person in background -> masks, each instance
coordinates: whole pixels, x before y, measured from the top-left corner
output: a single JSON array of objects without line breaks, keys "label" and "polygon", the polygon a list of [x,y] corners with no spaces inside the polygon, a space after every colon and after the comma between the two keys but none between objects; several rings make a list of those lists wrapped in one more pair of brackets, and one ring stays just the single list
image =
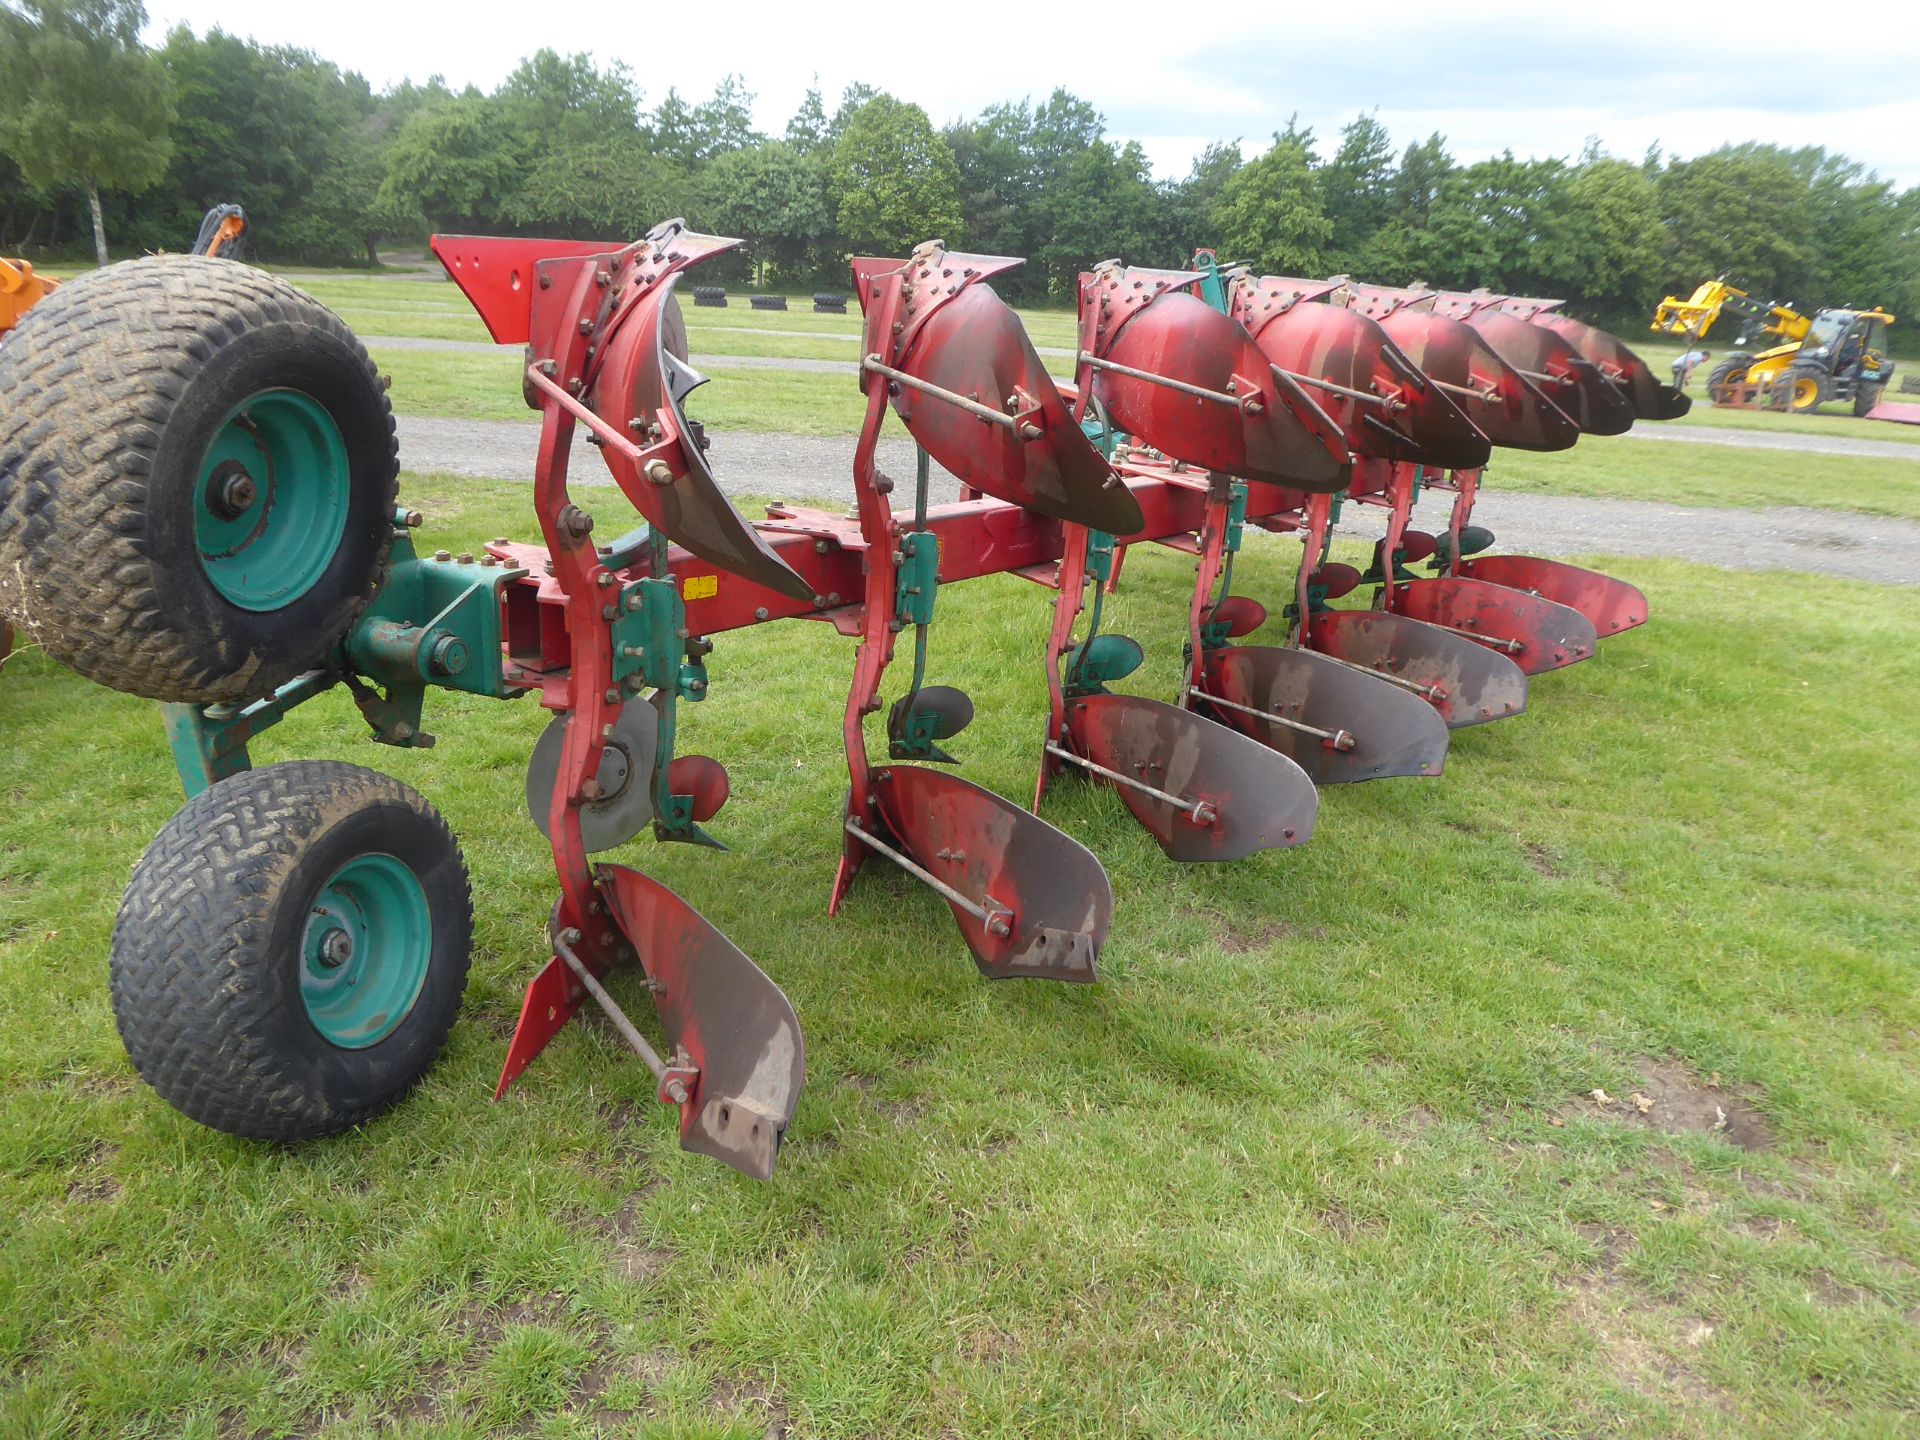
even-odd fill
[{"label": "person in background", "polygon": [[1686,389],[1688,380],[1693,370],[1711,357],[1711,351],[1706,349],[1692,349],[1677,357],[1672,365],[1672,370],[1675,386],[1682,391]]}]

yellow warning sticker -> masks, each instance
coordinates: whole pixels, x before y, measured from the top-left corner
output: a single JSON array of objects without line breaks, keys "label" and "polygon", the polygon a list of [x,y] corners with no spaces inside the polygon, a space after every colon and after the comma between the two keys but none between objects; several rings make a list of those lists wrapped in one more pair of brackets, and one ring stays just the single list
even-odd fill
[{"label": "yellow warning sticker", "polygon": [[717,574],[716,575],[690,576],[683,581],[683,599],[689,601],[712,598],[717,595],[718,581]]}]

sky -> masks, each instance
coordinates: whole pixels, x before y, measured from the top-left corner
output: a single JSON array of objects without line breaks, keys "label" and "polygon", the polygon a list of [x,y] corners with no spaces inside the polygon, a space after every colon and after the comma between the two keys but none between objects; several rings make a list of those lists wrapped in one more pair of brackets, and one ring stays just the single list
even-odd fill
[{"label": "sky", "polygon": [[1746,140],[1838,150],[1903,186],[1920,185],[1920,10],[1900,4],[1858,10],[1842,25],[1769,23],[1765,4],[1732,13],[1726,36],[1712,33],[1711,10],[1638,0],[1482,1],[1469,7],[1381,0],[1350,8],[1322,3],[1295,18],[1279,3],[1208,7],[1195,15],[1244,15],[1230,22],[1175,23],[1176,7],[1110,3],[927,11],[827,0],[801,5],[745,0],[722,6],[543,7],[474,0],[455,6],[418,0],[353,0],[261,5],[255,0],[148,0],[150,44],[179,22],[309,49],[383,88],[406,78],[493,89],[528,53],[543,47],[628,63],[652,106],[672,87],[698,101],[731,71],[754,93],[757,128],[778,134],[816,78],[830,108],[845,85],[863,80],[923,106],[938,124],[971,116],[996,101],[1043,97],[1063,85],[1103,112],[1110,136],[1140,141],[1160,178],[1179,178],[1209,141],[1241,139],[1246,154],[1258,153],[1295,113],[1321,137],[1323,158],[1357,112],[1375,111],[1399,147],[1439,130],[1456,159],[1469,162],[1510,149],[1524,158],[1574,157],[1592,136],[1610,153],[1637,160],[1652,145],[1683,157]]}]

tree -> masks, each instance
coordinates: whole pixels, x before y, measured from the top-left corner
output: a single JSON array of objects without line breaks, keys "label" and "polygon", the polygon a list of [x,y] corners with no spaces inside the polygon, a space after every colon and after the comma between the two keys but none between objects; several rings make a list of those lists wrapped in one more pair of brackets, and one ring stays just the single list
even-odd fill
[{"label": "tree", "polygon": [[418,112],[401,128],[388,154],[386,172],[379,195],[384,204],[417,213],[436,229],[487,229],[496,221],[522,175],[509,141],[509,132],[494,100],[463,96]]},{"label": "tree", "polygon": [[1235,259],[1249,259],[1264,272],[1309,276],[1321,272],[1332,225],[1324,211],[1307,141],[1290,127],[1265,154],[1239,169],[1222,185],[1213,217],[1222,254]]},{"label": "tree", "polygon": [[1561,160],[1519,160],[1509,151],[1450,173],[1430,214],[1429,281],[1466,288],[1481,286],[1522,294],[1557,294],[1583,279],[1573,239],[1567,191],[1569,170]]},{"label": "tree", "polygon": [[1337,267],[1352,269],[1352,258],[1362,253],[1362,247],[1387,221],[1394,207],[1394,153],[1388,132],[1374,114],[1362,114],[1342,129],[1342,141],[1333,158],[1320,170],[1320,186],[1331,227],[1330,245]]},{"label": "tree", "polygon": [[1565,197],[1571,220],[1573,251],[1562,286],[1578,292],[1598,317],[1642,320],[1659,293],[1665,238],[1656,186],[1640,165],[1604,156],[1589,156],[1567,183]]},{"label": "tree", "polygon": [[788,123],[785,134],[786,143],[799,155],[812,155],[826,148],[828,123],[816,74],[813,84],[808,87],[802,103]]},{"label": "tree", "polygon": [[962,224],[957,192],[958,176],[952,151],[934,128],[923,109],[882,94],[866,102],[849,119],[831,154],[829,182],[840,237],[858,252],[900,255],[927,238],[960,235]]},{"label": "tree", "polygon": [[1735,275],[1752,294],[1781,303],[1810,303],[1817,257],[1807,180],[1776,151],[1723,149],[1669,165],[1658,181],[1658,191],[1668,238],[1667,287],[1682,293],[1706,279],[1723,274]]},{"label": "tree", "polygon": [[701,175],[702,212],[713,229],[744,239],[757,272],[756,283],[765,284],[765,268],[770,261],[784,274],[792,275],[802,268],[809,248],[828,223],[824,176],[818,163],[782,142],[768,142],[752,148],[731,151],[718,156]]},{"label": "tree", "polygon": [[171,152],[170,130],[175,114],[165,71],[140,47],[138,36],[147,16],[139,0],[20,0],[0,8],[0,150],[10,156],[28,182],[43,188],[74,182],[85,186],[99,265],[109,261],[100,194],[102,187],[137,194],[161,180]]},{"label": "tree", "polygon": [[1137,141],[1117,149],[1103,139],[1069,156],[1048,194],[1048,238],[1035,255],[1052,295],[1065,298],[1076,294],[1079,274],[1104,258],[1123,257],[1142,265],[1185,258],[1157,253],[1159,197],[1150,179],[1150,165]]},{"label": "tree", "polygon": [[690,186],[685,173],[633,140],[607,139],[563,146],[544,152],[531,165],[501,208],[501,218],[513,226],[575,238],[626,241],[642,235],[659,221],[687,213]]},{"label": "tree", "polygon": [[638,135],[641,93],[628,66],[617,61],[602,73],[587,53],[563,57],[551,49],[542,49],[519,65],[495,94],[502,113],[516,140],[529,148],[591,142],[626,135]]}]

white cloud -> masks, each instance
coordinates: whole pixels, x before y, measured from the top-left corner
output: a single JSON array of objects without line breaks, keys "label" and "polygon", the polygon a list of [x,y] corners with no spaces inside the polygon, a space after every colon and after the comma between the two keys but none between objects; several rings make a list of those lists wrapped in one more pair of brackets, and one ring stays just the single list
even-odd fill
[{"label": "white cloud", "polygon": [[1854,26],[1779,28],[1748,12],[1724,34],[1670,5],[1631,0],[1581,7],[1485,0],[1467,10],[1405,0],[1378,0],[1360,12],[1325,6],[1310,14],[1223,21],[1230,8],[1170,21],[1164,5],[1026,6],[1000,12],[822,3],[550,9],[482,0],[456,6],[347,0],[273,7],[233,0],[150,0],[151,40],[177,21],[310,49],[382,86],[439,73],[452,84],[491,88],[541,45],[628,62],[653,103],[671,86],[698,100],[728,71],[744,76],[762,129],[780,131],[817,72],[830,107],[844,85],[860,79],[922,104],[938,123],[971,115],[995,101],[1044,96],[1059,84],[1097,105],[1117,137],[1140,140],[1161,175],[1180,175],[1207,140],[1245,136],[1251,153],[1296,110],[1332,147],[1339,125],[1375,107],[1400,145],[1438,129],[1457,157],[1470,160],[1509,148],[1522,155],[1575,155],[1590,134],[1616,155],[1638,156],[1650,142],[1684,155],[1747,139],[1837,149],[1904,184],[1920,184],[1920,105],[1910,77],[1920,72],[1920,17],[1898,5],[1874,11],[1871,38]]}]

